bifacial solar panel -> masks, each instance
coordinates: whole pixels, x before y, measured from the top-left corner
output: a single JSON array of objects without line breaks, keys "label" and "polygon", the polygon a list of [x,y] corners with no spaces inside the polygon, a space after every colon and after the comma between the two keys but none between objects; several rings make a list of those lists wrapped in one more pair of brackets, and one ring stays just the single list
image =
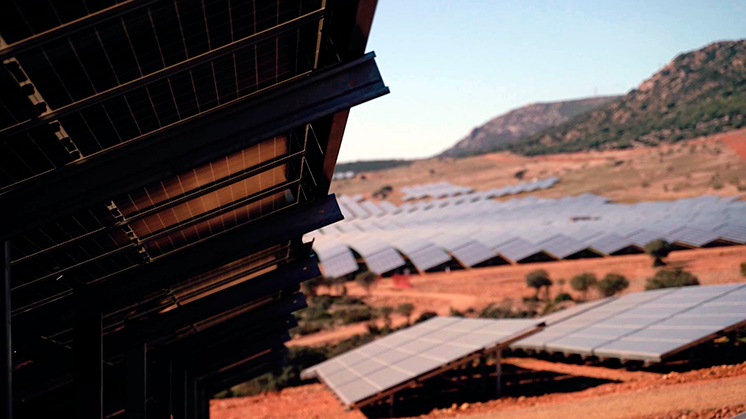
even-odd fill
[{"label": "bifacial solar panel", "polygon": [[452,368],[459,365],[459,361],[468,361],[469,357],[484,350],[490,351],[505,347],[517,339],[538,331],[541,324],[538,320],[509,320],[475,319],[448,317],[436,317],[394,333],[305,370],[300,375],[305,379],[316,377],[329,387],[346,406],[361,407],[368,401],[406,383],[435,372],[447,366]]},{"label": "bifacial solar panel", "polygon": [[364,261],[370,271],[379,274],[383,274],[405,265],[405,261],[398,252],[391,248],[386,248],[379,252],[363,257]]},{"label": "bifacial solar panel", "polygon": [[497,253],[496,253],[487,247],[477,242],[471,242],[450,252],[460,263],[467,267],[471,267],[497,257]]},{"label": "bifacial solar panel", "polygon": [[418,270],[422,272],[447,262],[453,258],[443,250],[433,246],[428,246],[412,253],[406,254],[412,263]]},{"label": "bifacial solar panel", "polygon": [[358,269],[358,265],[350,251],[346,253],[339,254],[327,259],[320,260],[320,264],[322,272],[326,277],[338,278],[357,271]]},{"label": "bifacial solar panel", "polygon": [[563,235],[559,234],[537,244],[537,246],[549,254],[561,259],[576,253],[587,248],[588,246],[579,241]]},{"label": "bifacial solar panel", "polygon": [[515,344],[516,348],[537,349],[602,357],[641,360],[659,362],[678,352],[716,336],[720,332],[729,330],[746,325],[746,284],[728,284],[724,285],[684,287],[650,291],[600,301],[597,306],[550,325],[546,329],[530,338]]},{"label": "bifacial solar panel", "polygon": [[607,233],[587,243],[589,247],[607,255],[614,253],[633,245],[632,240],[627,238],[625,238],[620,235],[613,233]]},{"label": "bifacial solar panel", "polygon": [[518,238],[500,246],[495,249],[499,254],[504,256],[511,261],[518,262],[524,259],[542,252],[542,250],[537,246],[527,241],[520,238]]}]

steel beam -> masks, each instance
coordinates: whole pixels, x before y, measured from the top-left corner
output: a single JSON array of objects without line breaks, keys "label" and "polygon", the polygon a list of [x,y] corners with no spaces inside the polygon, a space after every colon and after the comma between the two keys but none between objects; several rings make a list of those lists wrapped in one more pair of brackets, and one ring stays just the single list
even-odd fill
[{"label": "steel beam", "polygon": [[[150,134],[140,139],[114,147],[89,158],[84,158],[53,172],[54,176],[45,175],[30,179],[7,189],[0,197],[0,238],[11,237],[44,224],[52,217],[61,217],[109,200],[130,191],[205,163],[301,125],[342,111],[388,93],[375,63],[374,56],[371,52],[360,59],[316,72],[303,79],[282,86],[252,98],[209,111],[200,117],[174,125],[171,129]],[[14,208],[25,208],[20,214]]]},{"label": "steel beam", "polygon": [[261,276],[223,290],[194,302],[160,315],[149,321],[141,332],[150,339],[159,337],[192,324],[233,310],[252,302],[276,293],[280,289],[285,289],[304,281],[320,275],[320,273],[316,259],[308,258],[295,262]]},{"label": "steel beam", "polygon": [[2,303],[0,315],[0,322],[2,322],[2,330],[0,330],[0,353],[2,360],[0,363],[2,370],[0,380],[0,415],[9,419],[13,419],[13,411],[12,378],[13,366],[12,357],[13,351],[12,346],[11,317],[10,313],[11,309],[11,291],[10,286],[11,278],[10,242],[6,241],[2,243],[2,284],[0,284],[0,302]]},{"label": "steel beam", "polygon": [[170,359],[186,353],[192,348],[198,348],[223,339],[227,336],[231,336],[243,332],[248,333],[252,332],[260,325],[268,322],[275,318],[280,318],[288,316],[293,312],[306,307],[305,299],[302,294],[297,293],[255,310],[238,316],[223,323],[203,330],[195,334],[179,340],[168,345],[162,349],[165,357]]},{"label": "steel beam", "polygon": [[[117,308],[137,303],[141,297],[169,287],[195,275],[214,269],[277,244],[285,243],[304,234],[343,219],[334,195],[329,196],[303,205],[290,208],[264,219],[259,223],[250,223],[205,240],[202,242],[153,260],[152,262],[114,275],[102,282],[86,288],[83,306],[96,306],[112,312]],[[64,322],[76,306],[72,298],[64,297],[30,311],[16,315],[13,320],[24,326],[20,329],[26,334],[32,334],[41,325],[48,326],[52,323]]]},{"label": "steel beam", "polygon": [[103,354],[101,313],[91,310],[85,310],[76,312],[74,322],[74,370],[75,404],[76,419],[102,419],[103,415]]}]

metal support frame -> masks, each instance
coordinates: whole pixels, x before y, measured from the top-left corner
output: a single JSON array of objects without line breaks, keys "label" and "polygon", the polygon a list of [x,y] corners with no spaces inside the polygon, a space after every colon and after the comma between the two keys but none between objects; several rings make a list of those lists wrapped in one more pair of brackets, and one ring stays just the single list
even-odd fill
[{"label": "metal support frame", "polygon": [[103,356],[102,333],[102,320],[100,312],[92,310],[82,310],[75,313],[74,324],[74,371],[75,403],[76,419],[102,419],[103,415]]},{"label": "metal support frame", "polygon": [[[54,172],[55,176],[39,176],[10,187],[0,196],[3,202],[0,212],[0,238],[9,237],[40,226],[53,214],[59,217],[108,201],[127,192],[215,159],[296,127],[342,111],[388,93],[374,60],[374,54],[370,53],[354,61],[318,71],[302,79],[279,87],[252,98],[232,104],[229,108],[217,108],[206,112],[198,118],[180,123],[163,132],[156,132],[77,161]],[[9,214],[10,209],[24,207],[24,212]]]},{"label": "metal support frame", "polygon": [[303,205],[288,209],[267,218],[260,224],[250,223],[213,237],[195,245],[154,260],[150,263],[115,275],[102,282],[87,288],[80,304],[76,306],[72,298],[62,298],[33,310],[16,315],[13,320],[24,325],[23,329],[27,333],[37,329],[41,325],[47,326],[52,322],[62,322],[66,320],[66,315],[76,307],[95,305],[110,310],[137,302],[140,297],[169,287],[193,276],[221,266],[274,245],[283,243],[342,219],[341,212],[334,196],[330,195]]},{"label": "metal support frame", "polygon": [[498,398],[502,396],[502,348],[495,352],[495,358],[496,366],[495,364],[496,374],[496,394]]},{"label": "metal support frame", "polygon": [[2,302],[1,313],[2,330],[0,330],[0,349],[2,356],[2,376],[0,379],[0,397],[2,397],[2,401],[0,401],[0,415],[9,419],[13,418],[12,374],[13,370],[12,356],[13,352],[11,328],[11,308],[10,304],[11,286],[11,276],[10,242],[6,241],[2,243],[2,274],[3,280],[0,289],[0,301]]}]

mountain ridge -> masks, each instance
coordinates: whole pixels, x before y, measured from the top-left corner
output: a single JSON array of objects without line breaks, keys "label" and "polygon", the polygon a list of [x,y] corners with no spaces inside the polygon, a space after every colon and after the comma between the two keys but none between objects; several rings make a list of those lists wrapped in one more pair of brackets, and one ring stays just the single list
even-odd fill
[{"label": "mountain ridge", "polygon": [[455,157],[492,151],[504,147],[525,137],[530,136],[548,127],[560,124],[569,120],[575,116],[621,97],[617,95],[612,95],[557,101],[532,103],[509,111],[492,118],[483,124],[472,129],[470,133],[448,149],[437,155],[441,157]]},{"label": "mountain ridge", "polygon": [[586,113],[580,114],[561,124],[546,128],[530,136],[508,145],[506,149],[526,155],[645,146],[669,143],[739,128],[746,126],[746,40],[714,42],[698,49],[679,54],[665,66],[625,95]]}]

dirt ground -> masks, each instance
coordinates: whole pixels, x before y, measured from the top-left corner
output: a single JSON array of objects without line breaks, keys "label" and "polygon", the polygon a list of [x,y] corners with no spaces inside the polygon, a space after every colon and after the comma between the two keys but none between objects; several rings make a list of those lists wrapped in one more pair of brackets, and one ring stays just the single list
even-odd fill
[{"label": "dirt ground", "polygon": [[605,196],[617,202],[636,202],[644,200],[668,200],[710,194],[729,196],[737,194],[746,187],[746,128],[737,131],[700,138],[670,145],[622,150],[580,152],[531,157],[527,157],[506,153],[493,153],[461,159],[437,158],[415,161],[411,166],[367,173],[363,181],[360,176],[351,180],[334,181],[331,191],[340,194],[362,194],[368,198],[385,184],[395,188],[391,201],[399,204],[401,196],[399,187],[432,182],[445,181],[482,190],[519,183],[513,174],[527,169],[524,180],[556,176],[562,181],[551,189],[532,193],[537,196],[555,198],[589,192]]},{"label": "dirt ground", "polygon": [[[535,397],[508,397],[475,403],[465,403],[431,411],[420,416],[424,418],[468,418],[475,419],[522,418],[627,419],[655,419],[674,418],[701,419],[728,418],[746,410],[746,363],[712,367],[680,373],[661,373],[637,372],[593,366],[563,364],[527,359],[506,358],[505,363],[533,370],[560,372],[562,380],[569,376],[584,377],[598,377],[615,380],[576,392],[564,392],[559,379],[555,390]],[[332,394],[319,383],[287,389],[277,393],[268,393],[252,397],[217,400],[211,401],[211,417],[217,419],[261,418],[268,419],[364,419],[364,415],[358,411],[346,412]]]},{"label": "dirt ground", "polygon": [[[624,292],[638,292],[644,290],[645,280],[656,272],[648,255],[627,255],[611,257],[492,267],[410,276],[411,288],[397,288],[390,279],[381,279],[369,296],[362,288],[353,283],[348,286],[348,294],[361,297],[369,304],[376,307],[385,306],[397,307],[401,303],[409,302],[415,305],[414,319],[423,311],[433,311],[441,315],[448,315],[451,308],[462,311],[472,308],[478,310],[491,303],[500,304],[509,298],[515,304],[519,304],[522,298],[533,295],[533,291],[525,285],[526,273],[536,269],[545,269],[556,284],[552,288],[553,294],[564,291],[576,297],[581,296],[569,288],[569,280],[575,275],[586,272],[593,272],[600,278],[609,273],[623,274],[629,281],[631,286]],[[746,245],[716,248],[687,250],[673,252],[667,259],[669,265],[682,267],[697,276],[703,285],[746,281],[740,272],[740,264],[746,262]],[[335,342],[366,331],[366,324],[358,324],[305,336],[297,336],[288,345],[313,346]],[[400,316],[392,316],[394,325],[402,324],[407,320]],[[567,281],[561,290],[557,283],[562,277]],[[592,293],[587,297],[594,298],[600,297]]]}]

